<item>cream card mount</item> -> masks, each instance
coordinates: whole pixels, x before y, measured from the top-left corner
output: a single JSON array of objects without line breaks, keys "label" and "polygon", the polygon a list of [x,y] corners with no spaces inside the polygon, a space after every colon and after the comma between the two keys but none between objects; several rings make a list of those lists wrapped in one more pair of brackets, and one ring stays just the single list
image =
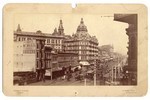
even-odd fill
[{"label": "cream card mount", "polygon": [[79,4],[73,9],[70,4],[6,4],[3,9],[3,91],[5,95],[10,96],[141,96],[146,95],[148,83],[148,70],[147,45],[148,37],[147,26],[148,28],[147,19],[148,21],[147,12],[147,6],[140,4]]}]

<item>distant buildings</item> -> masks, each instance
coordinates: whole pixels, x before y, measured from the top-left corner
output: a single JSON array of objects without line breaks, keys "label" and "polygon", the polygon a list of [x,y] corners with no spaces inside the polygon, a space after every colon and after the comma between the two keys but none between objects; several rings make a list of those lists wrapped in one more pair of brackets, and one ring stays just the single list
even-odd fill
[{"label": "distant buildings", "polygon": [[114,57],[114,49],[112,45],[101,45],[103,46],[99,46],[98,48],[99,52],[98,50],[98,56],[101,61],[108,60]]}]

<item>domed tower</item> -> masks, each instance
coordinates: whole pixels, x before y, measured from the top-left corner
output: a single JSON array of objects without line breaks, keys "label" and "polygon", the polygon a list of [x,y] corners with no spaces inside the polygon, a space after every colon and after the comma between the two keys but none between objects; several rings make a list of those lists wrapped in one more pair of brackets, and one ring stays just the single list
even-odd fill
[{"label": "domed tower", "polygon": [[82,17],[79,25],[77,28],[76,34],[75,34],[77,38],[82,40],[84,40],[82,39],[87,40],[91,37],[88,32],[87,28],[84,24],[83,18]]},{"label": "domed tower", "polygon": [[88,31],[86,26],[84,24],[83,18],[81,18],[80,24],[77,29],[77,32],[87,32]]},{"label": "domed tower", "polygon": [[64,35],[64,32],[63,23],[61,19],[60,22],[58,29],[58,32],[60,35]]}]

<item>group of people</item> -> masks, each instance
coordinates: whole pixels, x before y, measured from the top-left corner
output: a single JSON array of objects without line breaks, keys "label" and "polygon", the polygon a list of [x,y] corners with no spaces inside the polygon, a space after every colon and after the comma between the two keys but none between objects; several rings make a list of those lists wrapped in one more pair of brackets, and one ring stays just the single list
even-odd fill
[{"label": "group of people", "polygon": [[73,70],[72,71],[72,67],[70,66],[66,68],[64,66],[62,69],[64,74],[62,78],[63,80],[66,79],[68,80],[66,81],[70,81],[70,79],[74,76],[75,79],[77,80],[81,80],[83,78],[82,71],[81,69],[77,67]]},{"label": "group of people", "polygon": [[[83,74],[81,68],[83,66],[77,67],[73,70],[72,71],[72,66],[71,65],[68,67],[62,67],[61,73],[60,71],[59,74],[60,74],[62,75],[57,75],[56,78],[60,76],[62,76],[62,79],[64,80],[67,79],[65,80],[70,81],[73,76],[75,76],[73,77],[77,80],[82,80],[83,78]],[[37,67],[36,72],[36,79],[37,81],[41,81],[45,82],[45,77],[46,69],[44,68],[38,69]],[[54,74],[58,74],[59,73],[54,73]]]},{"label": "group of people", "polygon": [[62,67],[63,75],[62,79],[67,79],[67,81],[71,81],[70,80],[72,76],[73,71],[71,70],[71,66],[70,66],[66,68],[64,67]]}]

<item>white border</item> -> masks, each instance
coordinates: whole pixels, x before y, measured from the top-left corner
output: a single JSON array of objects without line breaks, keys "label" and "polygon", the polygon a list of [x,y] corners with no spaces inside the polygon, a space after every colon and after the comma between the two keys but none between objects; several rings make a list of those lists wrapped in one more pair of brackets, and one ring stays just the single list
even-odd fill
[{"label": "white border", "polygon": [[[149,0],[50,0],[52,1],[46,0],[35,0],[37,1],[31,0],[33,1],[29,0],[6,0],[8,1],[1,0],[0,3],[1,12],[0,15],[1,16],[0,21],[2,23],[2,9],[5,4],[10,3],[74,3],[72,4],[79,3],[140,3],[145,4],[148,8],[148,17],[149,15],[149,9],[150,5]],[[147,100],[150,96],[150,92],[148,91],[147,95],[143,97],[131,97],[133,98],[127,97],[122,98],[118,97],[118,98],[113,97],[109,98],[103,97],[94,97],[90,98],[84,97],[85,98],[77,97],[76,98],[70,97],[60,97],[62,98],[57,97],[53,97],[49,98],[50,97],[44,97],[44,99],[48,99],[47,100],[51,99],[54,100],[52,99],[59,100],[57,99],[68,100],[72,99],[74,100],[78,99],[82,100],[83,99],[88,100],[95,99],[99,100],[97,99],[111,99],[115,100],[118,99],[118,100],[122,99],[126,100],[127,99],[137,100],[142,99]],[[3,94],[2,90],[2,86],[1,84],[0,86],[0,99],[3,100],[3,99],[8,100],[16,100],[20,99],[24,100],[27,99],[31,100],[34,99],[39,100],[43,99],[43,98],[37,97],[31,98],[33,97],[8,97]],[[0,51],[1,66],[0,71],[1,71],[0,74],[0,82],[2,85],[2,50],[1,48]],[[2,49],[2,25],[1,23],[0,26],[0,31],[1,29],[0,40],[1,38],[0,45]],[[148,46],[148,50],[150,50],[150,42],[148,42],[149,48]],[[150,78],[148,78],[148,83],[150,83]],[[150,55],[148,52],[148,57],[149,59]],[[150,73],[150,68],[148,68],[148,70]],[[150,21],[148,19],[148,25]],[[150,36],[150,35],[148,35],[148,39]],[[148,72],[148,76],[150,76],[150,75]],[[150,62],[148,62],[148,66],[149,64]],[[149,28],[148,29],[149,31]]]}]

